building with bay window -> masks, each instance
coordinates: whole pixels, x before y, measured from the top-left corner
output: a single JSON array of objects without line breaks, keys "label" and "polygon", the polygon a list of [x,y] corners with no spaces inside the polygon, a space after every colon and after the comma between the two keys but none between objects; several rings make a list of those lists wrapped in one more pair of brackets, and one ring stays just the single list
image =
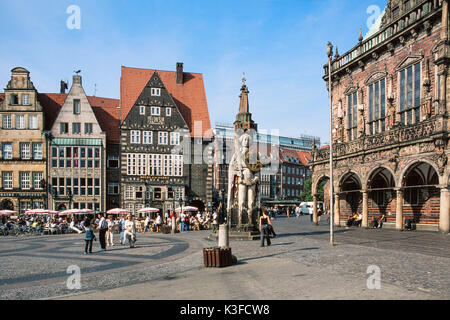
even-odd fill
[{"label": "building with bay window", "polygon": [[[416,223],[418,229],[449,231],[450,219],[449,179],[450,171],[448,163],[449,145],[448,132],[450,105],[450,82],[448,71],[450,59],[449,34],[449,0],[389,0],[383,13],[365,37],[361,35],[355,47],[341,56],[337,53],[332,59],[331,70],[326,64],[324,80],[328,83],[331,74],[333,124],[334,186],[334,201],[335,221],[337,225],[344,225],[349,214],[359,212],[363,214],[362,226],[368,226],[371,220],[385,214],[387,221],[384,226],[402,230],[407,219]],[[330,149],[313,150],[312,168],[314,193],[323,181],[329,179],[329,161]]]},{"label": "building with bay window", "polygon": [[45,187],[46,179],[46,147],[44,131],[44,117],[43,108],[40,103],[38,93],[31,81],[29,71],[20,67],[12,69],[11,79],[4,90],[4,94],[0,95],[0,208],[12,210],[22,214],[28,209],[45,207],[47,203],[47,196]]}]

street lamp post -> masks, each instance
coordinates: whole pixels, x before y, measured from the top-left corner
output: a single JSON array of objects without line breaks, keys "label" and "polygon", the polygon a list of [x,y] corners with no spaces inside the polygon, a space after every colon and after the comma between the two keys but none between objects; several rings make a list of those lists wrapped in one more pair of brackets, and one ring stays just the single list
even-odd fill
[{"label": "street lamp post", "polygon": [[328,72],[329,80],[328,78],[329,92],[330,121],[330,164],[329,162],[330,170],[330,206],[329,210],[330,214],[330,246],[334,246],[334,234],[333,230],[334,226],[334,207],[333,203],[334,197],[333,198],[334,193],[333,186],[333,130],[333,119],[332,96],[332,79],[331,72],[332,74],[331,65],[333,51],[333,47],[331,43],[332,42],[328,42],[327,54],[328,58]]}]

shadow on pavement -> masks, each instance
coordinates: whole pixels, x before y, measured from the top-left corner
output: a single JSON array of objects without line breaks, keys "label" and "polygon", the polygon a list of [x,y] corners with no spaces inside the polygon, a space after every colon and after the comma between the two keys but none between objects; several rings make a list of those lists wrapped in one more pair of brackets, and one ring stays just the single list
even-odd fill
[{"label": "shadow on pavement", "polygon": [[[313,232],[307,232],[293,233],[277,234],[276,238],[288,237],[293,236],[308,236],[319,235],[328,234],[331,232],[327,231],[317,231]],[[336,230],[335,229],[334,234],[345,233],[345,231],[349,231],[347,230]]]},{"label": "shadow on pavement", "polygon": [[313,247],[311,248],[301,248],[301,249],[285,251],[277,253],[267,255],[263,256],[240,259],[239,258],[238,262],[243,262],[248,261],[261,259],[265,258],[269,258],[281,255],[287,253],[289,253],[299,251],[308,251],[321,249],[317,247]]}]

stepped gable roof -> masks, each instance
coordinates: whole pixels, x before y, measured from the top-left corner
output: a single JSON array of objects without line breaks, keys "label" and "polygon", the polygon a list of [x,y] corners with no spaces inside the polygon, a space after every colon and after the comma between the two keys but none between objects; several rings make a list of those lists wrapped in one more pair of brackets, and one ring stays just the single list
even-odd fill
[{"label": "stepped gable roof", "polygon": [[[176,83],[176,71],[168,71],[149,69],[143,69],[126,67],[122,66],[121,75],[121,93],[120,98],[122,109],[122,121],[125,119],[137,100],[153,74],[157,72],[169,93],[172,95],[173,99],[179,110],[189,127],[191,137],[194,137],[194,124],[197,120],[202,122],[202,135],[205,137],[212,137],[211,125],[204,84],[203,75],[199,73],[183,73],[183,84],[181,85]],[[196,133],[196,138],[200,135]]]}]

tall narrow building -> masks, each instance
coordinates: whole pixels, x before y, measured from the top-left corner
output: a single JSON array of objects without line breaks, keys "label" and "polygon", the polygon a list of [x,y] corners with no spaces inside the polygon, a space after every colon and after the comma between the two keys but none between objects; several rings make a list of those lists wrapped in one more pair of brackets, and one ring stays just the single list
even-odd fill
[{"label": "tall narrow building", "polygon": [[51,128],[51,133],[49,159],[49,207],[55,210],[74,209],[84,209],[105,210],[106,198],[106,177],[105,173],[106,163],[106,134],[102,129],[82,86],[82,77],[74,74],[72,86]]},{"label": "tall narrow building", "polygon": [[28,209],[45,207],[47,201],[45,189],[46,169],[46,145],[44,132],[44,118],[43,109],[38,100],[38,93],[30,79],[29,71],[20,67],[12,69],[11,79],[4,91],[3,101],[0,101],[0,115],[1,119],[0,138],[0,173],[1,177],[0,196],[0,207],[22,213]]}]

